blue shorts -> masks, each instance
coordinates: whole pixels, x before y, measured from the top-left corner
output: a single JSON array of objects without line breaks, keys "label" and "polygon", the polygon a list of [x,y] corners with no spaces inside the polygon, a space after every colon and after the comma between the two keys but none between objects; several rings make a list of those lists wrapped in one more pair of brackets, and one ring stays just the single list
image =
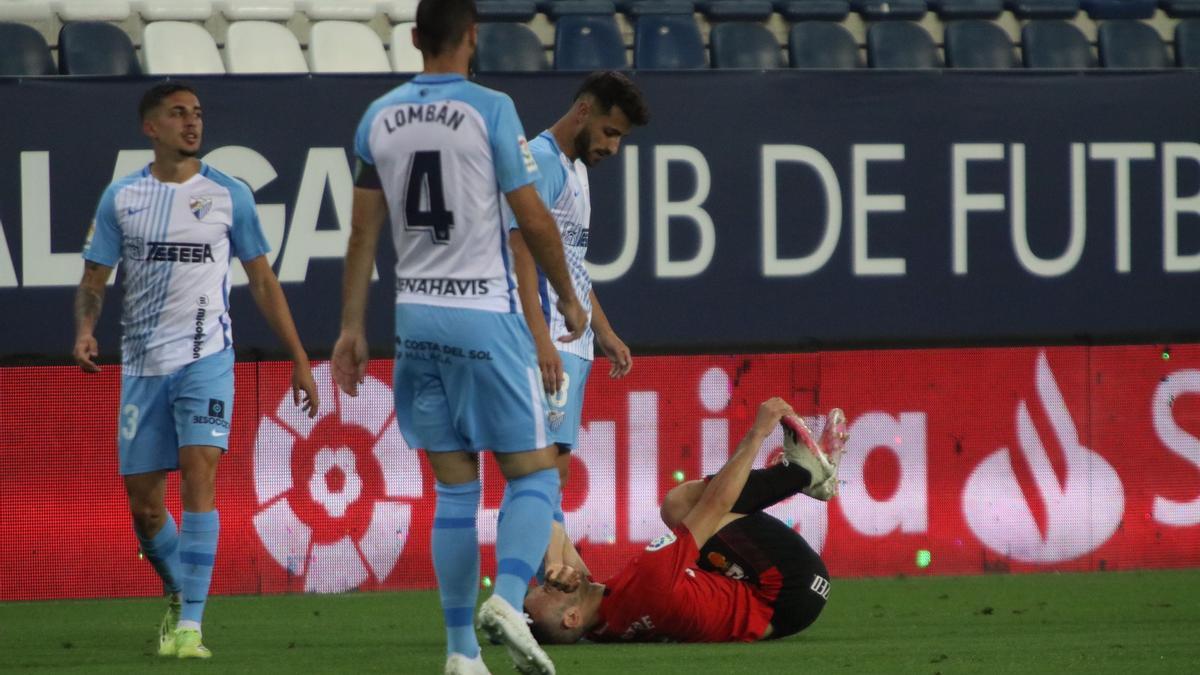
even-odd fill
[{"label": "blue shorts", "polygon": [[192,445],[213,446],[227,451],[233,408],[234,378],[234,351],[227,349],[188,364],[172,374],[160,376],[123,376],[118,428],[119,470],[121,475],[127,475],[179,469],[179,448]]},{"label": "blue shorts", "polygon": [[396,305],[396,348],[393,385],[398,426],[408,446],[434,452],[461,450],[473,451],[522,452],[549,446],[545,425],[545,399],[531,335],[521,315],[477,310],[402,303]]},{"label": "blue shorts", "polygon": [[563,385],[555,395],[548,397],[547,425],[551,442],[558,444],[560,452],[568,452],[576,445],[581,418],[586,383],[593,362],[565,352],[560,352],[563,364]]}]

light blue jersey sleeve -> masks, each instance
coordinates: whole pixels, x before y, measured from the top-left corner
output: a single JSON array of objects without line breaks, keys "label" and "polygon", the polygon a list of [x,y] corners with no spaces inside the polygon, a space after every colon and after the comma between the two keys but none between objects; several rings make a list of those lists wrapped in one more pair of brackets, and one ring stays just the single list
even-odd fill
[{"label": "light blue jersey sleeve", "polygon": [[538,167],[539,176],[534,183],[540,196],[548,209],[552,207],[558,199],[566,182],[566,171],[559,157],[558,149],[542,135],[529,143],[530,150]]},{"label": "light blue jersey sleeve", "polygon": [[369,143],[371,126],[373,120],[384,103],[382,98],[371,104],[360,121],[356,130],[354,140],[354,151],[357,158],[366,164],[375,165],[375,160],[371,151]]},{"label": "light blue jersey sleeve", "polygon": [[487,116],[489,139],[492,147],[493,159],[498,183],[503,193],[508,193],[533,182],[538,178],[538,166],[524,137],[524,131],[511,98],[503,94],[498,94],[495,99],[493,113]]},{"label": "light blue jersey sleeve", "polygon": [[252,193],[244,182],[210,168],[205,175],[229,190],[232,203],[232,221],[229,235],[231,244],[231,253],[242,261],[248,261],[268,253],[271,250],[263,232]]},{"label": "light blue jersey sleeve", "polygon": [[89,236],[82,253],[83,259],[109,267],[115,267],[121,258],[121,248],[122,236],[117,218],[115,199],[117,188],[116,184],[109,186],[104,192],[100,200]]}]

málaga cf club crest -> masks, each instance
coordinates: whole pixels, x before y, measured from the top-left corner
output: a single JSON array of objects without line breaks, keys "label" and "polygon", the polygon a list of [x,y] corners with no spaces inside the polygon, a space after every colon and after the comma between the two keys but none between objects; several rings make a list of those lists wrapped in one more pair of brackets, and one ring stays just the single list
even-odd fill
[{"label": "m\u00e1laga cf club crest", "polygon": [[208,214],[212,207],[212,197],[195,197],[190,199],[189,204],[189,208],[197,220],[201,220]]}]

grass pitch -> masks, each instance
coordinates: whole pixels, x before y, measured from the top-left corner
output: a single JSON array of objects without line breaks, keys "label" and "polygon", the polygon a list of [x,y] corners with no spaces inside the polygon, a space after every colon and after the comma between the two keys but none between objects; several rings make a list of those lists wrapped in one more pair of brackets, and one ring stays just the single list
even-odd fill
[{"label": "grass pitch", "polygon": [[[563,675],[595,673],[981,673],[1195,673],[1200,665],[1200,570],[1183,571],[852,580],[836,580],[825,613],[810,630],[785,640],[747,645],[580,645],[548,649]],[[154,657],[156,627],[165,605],[159,600],[74,601],[0,604],[0,671],[102,673],[207,671],[211,673],[440,673],[445,657],[436,593],[415,592],[309,596],[219,597],[209,600],[204,641],[216,654],[210,662],[182,662]],[[495,673],[512,672],[501,647],[484,646],[485,660]]]}]

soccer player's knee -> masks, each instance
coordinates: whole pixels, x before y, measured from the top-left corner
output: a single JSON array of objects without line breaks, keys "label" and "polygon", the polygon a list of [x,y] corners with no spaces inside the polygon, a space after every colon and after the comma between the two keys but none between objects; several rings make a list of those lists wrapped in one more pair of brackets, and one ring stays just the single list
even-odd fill
[{"label": "soccer player's knee", "polygon": [[138,531],[146,535],[151,535],[161,528],[165,520],[166,511],[164,506],[148,499],[131,498],[130,507],[135,526]]},{"label": "soccer player's knee", "polygon": [[673,528],[683,521],[687,514],[695,505],[704,489],[704,481],[694,480],[677,486],[667,493],[660,510],[660,515],[663,521],[669,528]]}]

